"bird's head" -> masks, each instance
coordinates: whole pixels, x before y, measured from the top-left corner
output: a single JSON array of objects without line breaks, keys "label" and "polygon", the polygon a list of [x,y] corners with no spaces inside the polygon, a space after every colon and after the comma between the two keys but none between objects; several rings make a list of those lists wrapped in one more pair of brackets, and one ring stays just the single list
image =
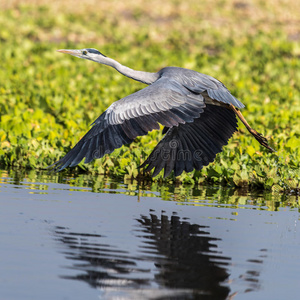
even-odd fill
[{"label": "bird's head", "polygon": [[106,57],[105,55],[104,55],[99,51],[95,49],[91,48],[84,48],[86,49],[72,50],[66,49],[56,50],[59,52],[72,55],[73,56],[77,57],[94,61],[99,62],[99,59]]}]

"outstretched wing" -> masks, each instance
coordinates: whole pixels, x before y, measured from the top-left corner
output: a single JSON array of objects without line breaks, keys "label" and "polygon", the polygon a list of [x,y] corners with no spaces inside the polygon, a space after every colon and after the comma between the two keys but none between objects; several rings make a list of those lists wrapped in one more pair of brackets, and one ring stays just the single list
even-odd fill
[{"label": "outstretched wing", "polygon": [[196,94],[175,81],[168,78],[162,77],[151,85],[112,104],[100,117],[95,120],[92,127],[86,134],[62,159],[50,166],[56,171],[60,171],[69,166],[77,166],[85,156],[85,163],[90,163],[93,159],[100,158],[125,144],[131,143],[137,136],[141,136],[146,134],[151,130],[160,128],[158,123],[168,127],[178,126],[187,122],[192,122],[201,115],[205,106],[204,99],[201,94]]},{"label": "outstretched wing", "polygon": [[177,127],[169,128],[164,137],[158,144],[150,155],[140,167],[146,167],[145,171],[151,171],[154,167],[153,178],[164,168],[164,177],[167,177],[173,169],[175,177],[179,175],[184,171],[190,172],[194,169],[199,170],[213,161],[217,153],[222,152],[222,146],[226,145],[229,139],[237,129],[237,120],[234,111],[225,107],[212,105],[207,104],[200,118],[196,119],[191,123],[181,124]]}]

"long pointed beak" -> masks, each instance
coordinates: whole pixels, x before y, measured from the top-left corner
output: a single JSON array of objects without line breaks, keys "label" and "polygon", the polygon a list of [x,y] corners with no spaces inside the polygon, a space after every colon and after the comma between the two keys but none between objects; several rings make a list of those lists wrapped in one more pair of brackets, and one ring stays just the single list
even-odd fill
[{"label": "long pointed beak", "polygon": [[61,49],[56,51],[59,52],[72,55],[74,56],[78,56],[81,55],[81,51],[79,50],[71,50],[65,49]]}]

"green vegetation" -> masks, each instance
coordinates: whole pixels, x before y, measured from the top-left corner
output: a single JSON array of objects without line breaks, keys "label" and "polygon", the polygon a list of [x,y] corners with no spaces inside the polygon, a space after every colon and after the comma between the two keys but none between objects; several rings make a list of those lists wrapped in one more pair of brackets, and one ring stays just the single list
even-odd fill
[{"label": "green vegetation", "polygon": [[[271,192],[267,190],[252,190],[250,194],[247,189],[209,185],[195,186],[191,184],[161,184],[157,181],[141,180],[115,180],[108,176],[102,175],[95,176],[90,173],[79,173],[74,176],[66,176],[62,173],[55,174],[37,170],[27,170],[22,168],[16,169],[0,170],[0,186],[4,186],[8,183],[12,183],[16,185],[25,186],[27,190],[41,194],[51,194],[54,187],[51,183],[57,183],[67,185],[64,188],[72,193],[74,191],[116,194],[135,196],[138,202],[143,201],[142,197],[158,197],[165,201],[175,201],[180,205],[222,207],[226,207],[244,209],[255,209],[273,211],[277,211],[281,209],[299,209],[300,201],[298,196],[279,192]],[[233,218],[238,213],[233,211]]]},{"label": "green vegetation", "polygon": [[[228,184],[234,186],[271,189],[278,191],[299,189],[300,179],[300,43],[299,30],[292,25],[300,21],[297,17],[300,8],[291,0],[283,7],[280,1],[273,1],[271,8],[261,1],[242,2],[226,1],[200,1],[192,0],[182,3],[176,0],[164,1],[112,1],[105,3],[101,1],[40,1],[38,5],[33,0],[4,2],[0,4],[0,62],[0,167],[42,169],[59,159],[81,138],[95,119],[113,102],[145,86],[126,78],[108,67],[57,53],[56,49],[92,47],[134,69],[156,71],[165,66],[176,66],[190,68],[215,77],[222,81],[246,106],[243,113],[250,125],[269,139],[271,146],[278,152],[270,153],[261,147],[241,123],[239,130],[212,164],[200,171],[184,174],[176,179],[171,177],[165,181],[172,182]],[[153,131],[147,136],[137,138],[134,143],[116,150],[111,154],[88,165],[80,164],[77,168],[63,171],[67,173],[81,171],[127,179],[141,177],[148,180],[151,176],[136,168],[150,153],[161,137],[161,132]],[[163,181],[161,173],[154,181]]]}]

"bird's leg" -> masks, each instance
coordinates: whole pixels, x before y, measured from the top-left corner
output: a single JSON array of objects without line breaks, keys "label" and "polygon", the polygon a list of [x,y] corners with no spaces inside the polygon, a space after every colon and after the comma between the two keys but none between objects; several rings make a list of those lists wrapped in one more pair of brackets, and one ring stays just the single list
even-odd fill
[{"label": "bird's leg", "polygon": [[253,135],[258,142],[272,152],[275,152],[275,150],[270,147],[267,140],[263,135],[259,133],[250,126],[240,111],[240,110],[231,104],[230,103],[230,108],[232,109],[242,122],[250,133]]}]

